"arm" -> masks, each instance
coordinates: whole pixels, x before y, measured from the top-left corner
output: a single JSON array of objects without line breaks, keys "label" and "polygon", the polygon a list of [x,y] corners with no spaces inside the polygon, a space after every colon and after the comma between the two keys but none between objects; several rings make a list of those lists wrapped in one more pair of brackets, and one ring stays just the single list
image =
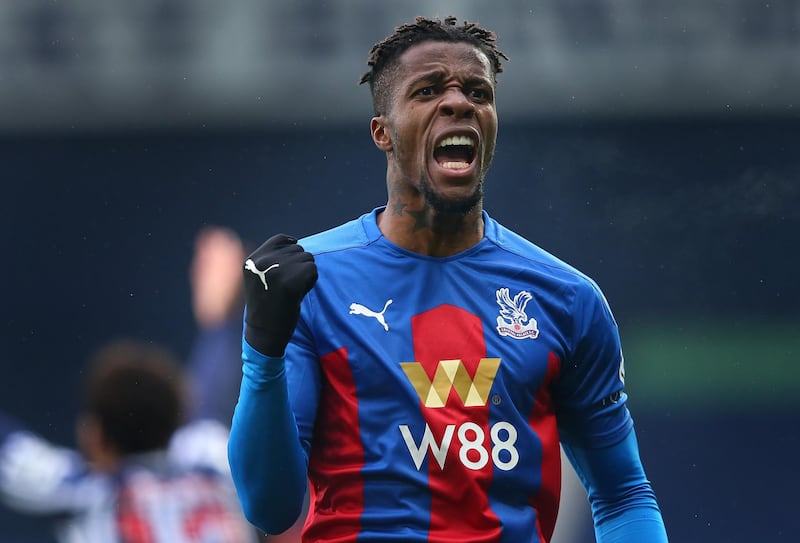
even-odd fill
[{"label": "arm", "polygon": [[615,445],[598,449],[590,449],[564,444],[564,450],[588,492],[595,526],[595,532],[598,543],[612,543],[635,542],[664,543],[668,541],[662,517],[651,484],[647,479],[640,460],[635,433],[632,429],[623,440]]},{"label": "arm", "polygon": [[101,478],[91,475],[84,461],[75,451],[55,446],[29,431],[17,421],[0,412],[0,497],[6,505],[20,512],[39,514],[53,514],[79,510],[88,507],[97,496],[102,494],[105,483]]},{"label": "arm", "polygon": [[631,416],[627,408],[627,395],[624,390],[625,369],[618,328],[605,299],[597,286],[591,280],[577,290],[574,308],[574,348],[571,354],[572,363],[567,366],[557,387],[560,399],[559,426],[563,449],[589,493],[597,541],[601,543],[643,542],[664,543],[668,539],[653,490],[645,475],[640,458]]},{"label": "arm", "polygon": [[237,362],[240,358],[242,322],[240,313],[237,318],[231,318],[212,327],[202,328],[196,337],[188,361],[188,368],[193,390],[192,404],[190,416],[191,420],[214,419],[229,427],[240,385],[241,373]]},{"label": "arm", "polygon": [[306,457],[300,445],[297,426],[290,405],[283,357],[273,358],[261,354],[243,341],[243,376],[239,400],[234,414],[228,449],[231,471],[245,515],[251,523],[271,534],[280,533],[291,527],[301,513],[306,486]]},{"label": "arm", "polygon": [[293,525],[302,509],[307,477],[306,455],[302,448],[297,423],[290,404],[285,363],[285,351],[299,320],[301,302],[316,282],[317,273],[312,254],[303,251],[294,238],[278,234],[269,239],[246,260],[244,271],[245,297],[245,323],[242,347],[243,374],[239,400],[234,413],[228,451],[231,472],[245,515],[250,522],[269,533],[280,533]]},{"label": "arm", "polygon": [[193,312],[198,330],[188,361],[188,365],[193,387],[193,400],[190,419],[215,419],[229,427],[239,389],[241,375],[238,363],[241,351],[242,311],[242,286],[241,265],[245,256],[243,244],[235,232],[226,228],[211,226],[201,229],[196,236],[194,253],[189,271]]}]

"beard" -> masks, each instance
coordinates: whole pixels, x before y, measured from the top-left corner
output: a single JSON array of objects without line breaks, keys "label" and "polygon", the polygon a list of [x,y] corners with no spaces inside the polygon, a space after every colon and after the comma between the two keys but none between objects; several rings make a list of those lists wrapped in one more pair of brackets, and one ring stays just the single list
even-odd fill
[{"label": "beard", "polygon": [[464,216],[471,212],[477,207],[482,204],[484,193],[484,184],[485,176],[493,159],[493,152],[492,150],[485,165],[478,174],[479,178],[472,193],[461,197],[450,197],[446,196],[441,192],[436,190],[431,180],[427,171],[423,169],[420,174],[418,187],[426,202],[436,213],[441,215]]},{"label": "beard", "polygon": [[437,214],[446,215],[466,215],[478,206],[481,202],[483,198],[483,189],[484,183],[483,179],[480,180],[471,194],[463,197],[446,197],[436,191],[426,174],[420,177],[419,189],[428,204]]},{"label": "beard", "polygon": [[[446,197],[435,189],[427,171],[424,166],[424,161],[419,173],[418,183],[416,185],[428,205],[438,214],[443,215],[464,216],[475,209],[478,205],[482,203],[484,190],[484,177],[493,159],[494,152],[492,147],[488,160],[472,193],[463,197]],[[403,143],[403,138],[394,130],[390,128],[391,135],[394,142],[393,154],[395,155],[396,165],[403,164],[406,155],[402,151],[405,147]],[[404,176],[406,180],[411,181],[411,176]]]}]

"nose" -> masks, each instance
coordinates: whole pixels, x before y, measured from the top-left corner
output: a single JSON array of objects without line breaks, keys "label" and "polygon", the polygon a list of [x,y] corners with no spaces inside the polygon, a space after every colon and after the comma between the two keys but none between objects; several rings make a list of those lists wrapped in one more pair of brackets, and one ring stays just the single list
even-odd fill
[{"label": "nose", "polygon": [[461,118],[471,118],[475,112],[475,106],[464,93],[463,89],[456,87],[448,87],[445,91],[439,106],[440,113],[447,116],[453,116]]}]

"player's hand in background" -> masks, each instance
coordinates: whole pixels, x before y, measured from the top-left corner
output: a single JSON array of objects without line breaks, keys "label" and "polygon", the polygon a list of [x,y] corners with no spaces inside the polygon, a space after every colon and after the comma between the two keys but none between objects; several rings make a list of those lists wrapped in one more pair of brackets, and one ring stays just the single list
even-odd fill
[{"label": "player's hand in background", "polygon": [[244,245],[237,233],[228,228],[216,226],[206,226],[197,233],[195,240],[195,247],[189,271],[193,312],[199,328],[210,329],[221,326],[234,316],[238,319],[242,314],[242,296],[241,265],[246,256]]},{"label": "player's hand in background", "polygon": [[301,301],[314,285],[318,277],[313,255],[307,252],[298,244],[296,239],[284,234],[278,234],[271,237],[250,255],[244,265],[245,327],[245,340],[255,349],[265,355],[273,357],[282,356],[296,326],[299,316]]}]

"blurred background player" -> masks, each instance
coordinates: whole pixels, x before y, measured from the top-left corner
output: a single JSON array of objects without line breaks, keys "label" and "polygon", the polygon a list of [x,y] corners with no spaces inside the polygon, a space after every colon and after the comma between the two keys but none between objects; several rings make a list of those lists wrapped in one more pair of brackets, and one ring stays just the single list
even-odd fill
[{"label": "blurred background player", "polygon": [[[23,513],[43,515],[53,520],[58,540],[65,543],[108,543],[114,540],[135,543],[248,543],[256,540],[255,530],[243,518],[227,472],[218,452],[228,436],[218,425],[204,421],[186,426],[176,435],[185,415],[186,382],[180,364],[166,348],[138,340],[116,340],[98,349],[90,361],[86,380],[83,411],[77,425],[78,451],[56,446],[35,434],[8,415],[0,412],[0,495],[7,506]],[[192,451],[180,450],[190,444]]]},{"label": "blurred background player", "polygon": [[241,377],[241,372],[230,367],[230,361],[236,366],[240,358],[243,302],[240,266],[246,254],[242,240],[232,229],[219,226],[207,226],[199,231],[195,238],[194,251],[189,270],[189,281],[191,289],[191,300],[197,331],[187,363],[192,389],[190,401],[190,417],[196,419],[214,419],[229,427],[238,394]]}]

